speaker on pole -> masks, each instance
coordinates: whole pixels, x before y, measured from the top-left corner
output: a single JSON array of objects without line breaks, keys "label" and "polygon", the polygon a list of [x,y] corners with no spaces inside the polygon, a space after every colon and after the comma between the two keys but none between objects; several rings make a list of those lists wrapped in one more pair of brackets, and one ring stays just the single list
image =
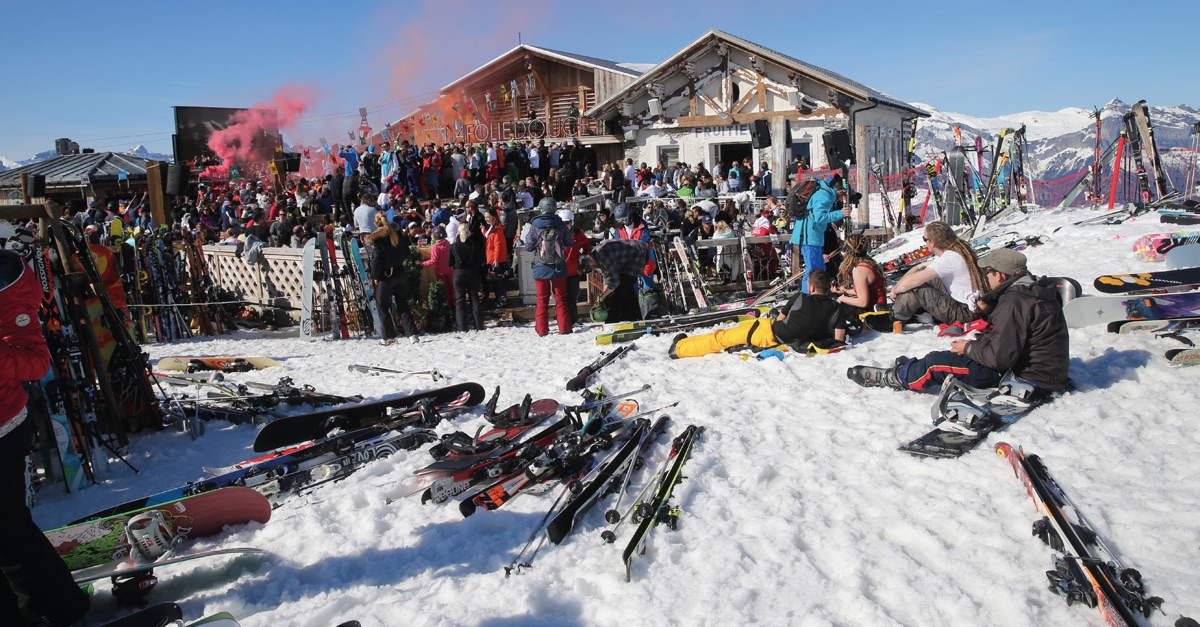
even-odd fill
[{"label": "speaker on pole", "polygon": [[285,165],[285,172],[300,172],[300,164],[301,154],[296,152],[284,152],[283,154]]},{"label": "speaker on pole", "polygon": [[790,120],[784,118],[785,140],[784,144],[786,148],[791,148],[794,142],[793,139],[792,129]]},{"label": "speaker on pole", "polygon": [[764,119],[757,119],[751,122],[750,128],[752,143],[752,148],[757,149],[770,147],[772,144],[768,120]]},{"label": "speaker on pole", "polygon": [[849,131],[845,129],[824,132],[823,137],[826,155],[831,168],[839,168],[845,163],[855,163],[855,158],[854,153],[851,145]]},{"label": "speaker on pole", "polygon": [[187,188],[189,171],[186,165],[176,164],[172,163],[168,167],[167,173],[166,194],[172,196],[179,196],[184,194]]},{"label": "speaker on pole", "polygon": [[29,183],[28,195],[31,197],[44,197],[46,194],[46,176],[43,174],[31,174],[28,179]]}]

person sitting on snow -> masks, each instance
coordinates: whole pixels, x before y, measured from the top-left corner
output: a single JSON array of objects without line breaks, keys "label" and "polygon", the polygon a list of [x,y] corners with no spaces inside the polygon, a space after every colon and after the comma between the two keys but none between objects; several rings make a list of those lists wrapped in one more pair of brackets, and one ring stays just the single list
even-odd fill
[{"label": "person sitting on snow", "polygon": [[814,270],[809,276],[810,294],[797,293],[782,307],[774,318],[768,316],[741,323],[735,327],[692,337],[682,334],[676,335],[667,355],[673,359],[701,356],[747,345],[762,349],[786,345],[796,351],[805,352],[810,343],[821,343],[832,339],[842,343],[845,339],[846,324],[839,305],[829,297],[830,279],[825,270]]},{"label": "person sitting on snow", "polygon": [[986,255],[978,261],[992,289],[976,303],[993,329],[974,340],[961,339],[953,340],[950,351],[934,351],[919,359],[898,358],[892,367],[880,368],[857,365],[847,371],[847,377],[864,387],[888,387],[900,390],[929,391],[940,386],[947,376],[953,375],[964,384],[978,388],[996,387],[1005,373],[1009,371],[1036,387],[1035,397],[1063,390],[1068,385],[1069,339],[1067,326],[1053,281],[1049,279],[1036,280],[1028,273],[1025,255],[1014,250],[1000,249]]},{"label": "person sitting on snow", "polygon": [[935,221],[926,226],[923,239],[935,258],[910,269],[888,292],[894,301],[892,313],[894,319],[903,322],[923,311],[928,313],[935,321],[947,324],[970,322],[974,317],[967,304],[972,295],[987,290],[988,282],[978,264],[976,256],[969,243],[959,239],[950,226],[943,222]]}]

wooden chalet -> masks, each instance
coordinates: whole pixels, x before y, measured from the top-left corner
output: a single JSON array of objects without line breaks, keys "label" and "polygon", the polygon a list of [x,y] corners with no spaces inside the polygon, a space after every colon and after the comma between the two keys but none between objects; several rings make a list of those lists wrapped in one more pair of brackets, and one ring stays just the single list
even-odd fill
[{"label": "wooden chalet", "polygon": [[[838,131],[853,145],[859,166],[879,162],[888,174],[900,171],[914,117],[928,117],[928,113],[850,79],[718,30],[710,30],[674,55],[607,96],[584,113],[599,126],[620,127],[627,157],[639,162],[670,164],[677,161],[710,166],[752,156],[756,172],[764,163],[771,166],[774,189],[784,188],[786,166],[797,156],[806,156],[815,169],[827,164],[825,143]],[[771,146],[755,150],[751,131],[755,120],[765,120]],[[868,167],[857,167],[856,188],[866,191]]]}]

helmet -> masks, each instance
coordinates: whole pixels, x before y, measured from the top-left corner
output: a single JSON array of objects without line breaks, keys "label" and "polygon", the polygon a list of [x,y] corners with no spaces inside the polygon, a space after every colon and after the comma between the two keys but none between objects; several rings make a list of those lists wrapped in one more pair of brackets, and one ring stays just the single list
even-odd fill
[{"label": "helmet", "polygon": [[574,215],[572,211],[568,209],[562,209],[557,212],[558,217],[567,223],[572,223]]},{"label": "helmet", "polygon": [[553,197],[544,197],[538,204],[539,214],[546,215],[553,214],[557,208],[557,203]]},{"label": "helmet", "polygon": [[604,323],[608,317],[608,313],[603,303],[599,303],[593,307],[590,312],[590,317],[593,322],[600,323]]},{"label": "helmet", "polygon": [[622,203],[615,207],[613,214],[614,221],[628,221],[630,214],[630,210],[628,204]]}]

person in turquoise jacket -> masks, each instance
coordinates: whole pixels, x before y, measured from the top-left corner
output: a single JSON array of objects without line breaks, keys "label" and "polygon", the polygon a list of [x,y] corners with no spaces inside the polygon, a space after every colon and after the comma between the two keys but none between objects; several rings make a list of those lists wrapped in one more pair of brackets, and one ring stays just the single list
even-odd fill
[{"label": "person in turquoise jacket", "polygon": [[804,274],[801,286],[802,293],[808,293],[808,275],[815,269],[825,269],[823,254],[824,234],[829,224],[843,218],[843,210],[835,208],[837,196],[832,184],[840,184],[840,173],[827,181],[817,180],[820,187],[809,199],[806,216],[795,220],[790,241],[795,256],[797,246],[804,263]]}]

